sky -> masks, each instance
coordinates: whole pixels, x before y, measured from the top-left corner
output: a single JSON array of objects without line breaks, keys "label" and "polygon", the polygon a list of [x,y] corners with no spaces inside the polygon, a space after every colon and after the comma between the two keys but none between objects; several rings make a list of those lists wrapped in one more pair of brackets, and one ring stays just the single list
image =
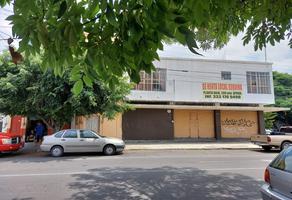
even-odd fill
[{"label": "sky", "polygon": [[[158,52],[161,57],[170,57],[189,58],[212,59],[236,60],[251,61],[258,61],[265,62],[265,55],[264,51],[254,51],[252,42],[245,46],[244,47],[241,38],[243,37],[243,33],[240,33],[237,37],[232,37],[228,44],[223,48],[219,50],[210,50],[206,51],[198,50],[199,53],[203,54],[203,57],[194,54],[189,51],[188,48],[183,46],[179,44],[165,45],[163,51]],[[292,49],[289,48],[288,44],[288,40],[284,40],[274,46],[268,45],[266,49],[267,61],[273,63],[273,70],[292,74]],[[5,7],[2,9],[0,9],[0,50],[8,49],[7,41],[3,40],[8,38],[11,34],[11,27],[8,21],[5,20],[6,17],[12,14],[12,7]]]}]

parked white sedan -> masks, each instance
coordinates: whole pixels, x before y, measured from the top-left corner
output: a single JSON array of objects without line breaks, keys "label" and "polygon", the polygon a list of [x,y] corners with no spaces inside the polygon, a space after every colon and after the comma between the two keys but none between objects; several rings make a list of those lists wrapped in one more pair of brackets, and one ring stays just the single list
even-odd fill
[{"label": "parked white sedan", "polygon": [[265,181],[266,183],[262,186],[261,191],[263,200],[292,200],[292,146],[283,150],[270,164],[266,169],[265,172]]},{"label": "parked white sedan", "polygon": [[52,156],[57,157],[61,156],[65,153],[74,152],[102,152],[106,155],[111,155],[122,152],[125,148],[125,144],[123,140],[115,138],[109,138],[101,136],[94,132],[90,130],[69,129],[63,130],[49,136],[45,136],[43,141],[40,147],[42,151],[46,152],[50,152]]}]

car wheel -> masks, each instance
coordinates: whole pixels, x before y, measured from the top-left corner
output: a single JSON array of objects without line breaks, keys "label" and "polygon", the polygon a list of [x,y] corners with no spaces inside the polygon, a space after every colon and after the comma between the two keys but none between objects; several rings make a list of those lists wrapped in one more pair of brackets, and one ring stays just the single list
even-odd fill
[{"label": "car wheel", "polygon": [[116,149],[115,146],[111,145],[106,145],[103,150],[103,153],[106,155],[112,155],[116,153]]},{"label": "car wheel", "polygon": [[287,148],[291,145],[291,142],[287,141],[284,141],[281,145],[281,150],[283,150]]},{"label": "car wheel", "polygon": [[263,150],[265,151],[269,151],[273,148],[270,146],[262,146]]},{"label": "car wheel", "polygon": [[64,151],[62,147],[60,146],[53,146],[50,151],[50,152],[53,157],[59,157],[63,155]]}]

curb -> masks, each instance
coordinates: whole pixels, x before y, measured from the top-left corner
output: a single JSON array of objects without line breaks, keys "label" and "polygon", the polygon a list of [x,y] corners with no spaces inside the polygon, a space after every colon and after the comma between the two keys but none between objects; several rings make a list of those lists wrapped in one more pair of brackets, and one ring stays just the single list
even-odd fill
[{"label": "curb", "polygon": [[261,148],[259,147],[127,147],[127,145],[125,149],[126,151],[141,150],[261,150]]}]

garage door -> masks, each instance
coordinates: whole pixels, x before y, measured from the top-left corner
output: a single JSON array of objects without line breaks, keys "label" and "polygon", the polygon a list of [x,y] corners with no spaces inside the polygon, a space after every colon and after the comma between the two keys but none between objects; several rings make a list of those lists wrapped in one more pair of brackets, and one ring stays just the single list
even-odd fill
[{"label": "garage door", "polygon": [[173,139],[174,131],[173,132],[172,114],[172,110],[158,109],[137,109],[137,110],[126,112],[123,116],[122,122],[123,134],[123,139],[130,140],[152,140],[169,139]]},{"label": "garage door", "polygon": [[214,113],[213,111],[205,110],[174,110],[174,132],[175,138],[214,138],[215,136],[214,125]]}]

